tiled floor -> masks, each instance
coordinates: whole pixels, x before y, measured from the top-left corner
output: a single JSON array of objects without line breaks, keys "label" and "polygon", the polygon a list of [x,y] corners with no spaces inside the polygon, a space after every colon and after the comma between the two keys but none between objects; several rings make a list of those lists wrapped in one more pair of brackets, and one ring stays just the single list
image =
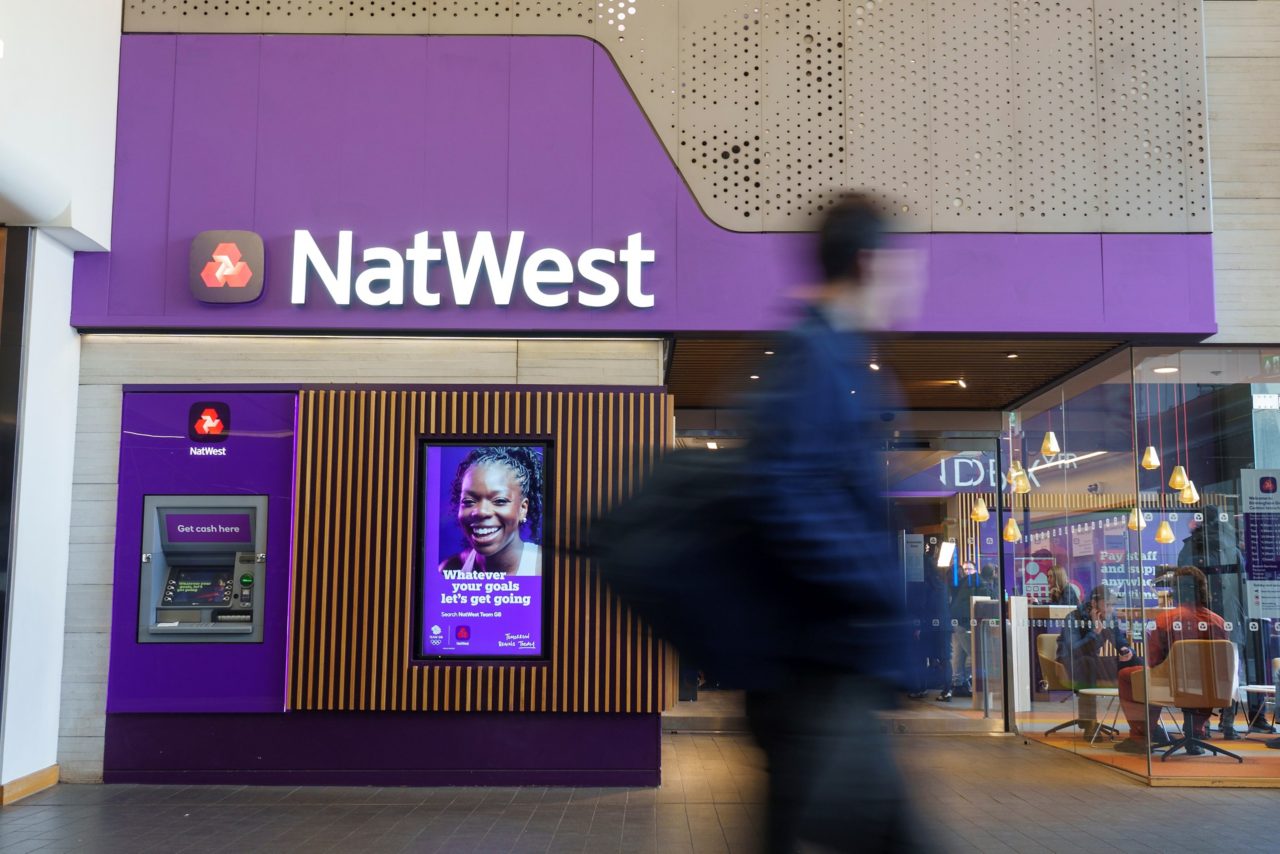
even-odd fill
[{"label": "tiled floor", "polygon": [[[123,786],[61,786],[0,811],[0,852],[285,852],[501,851],[650,852],[752,852],[761,825],[764,776],[761,759],[745,738],[669,734],[664,737],[664,784],[657,790],[285,788]],[[1137,852],[1274,851],[1280,795],[1271,790],[1151,789],[1079,757],[1014,737],[906,736],[894,739],[922,811],[944,850],[994,852]]]}]

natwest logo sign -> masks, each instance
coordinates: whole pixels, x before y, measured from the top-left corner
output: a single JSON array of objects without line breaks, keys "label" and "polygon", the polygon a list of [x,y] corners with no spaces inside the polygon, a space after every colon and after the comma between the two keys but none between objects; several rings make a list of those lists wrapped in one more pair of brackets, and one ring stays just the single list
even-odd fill
[{"label": "natwest logo sign", "polygon": [[230,408],[226,403],[215,401],[200,401],[190,405],[188,417],[188,436],[193,442],[208,443],[225,441],[230,433]]},{"label": "natwest logo sign", "polygon": [[[642,233],[629,234],[625,248],[590,248],[574,259],[557,248],[538,248],[525,255],[525,232],[513,231],[501,253],[491,232],[481,231],[475,235],[468,250],[463,248],[456,231],[441,231],[436,245],[429,230],[415,234],[412,246],[403,249],[375,246],[364,249],[360,256],[365,268],[353,277],[353,231],[339,231],[336,252],[331,255],[322,250],[309,230],[294,232],[291,286],[291,303],[303,306],[317,295],[345,307],[354,300],[371,307],[398,307],[410,302],[424,308],[440,307],[446,301],[460,307],[470,306],[479,288],[488,287],[495,305],[508,307],[516,296],[517,282],[525,300],[543,308],[563,308],[572,304],[590,308],[607,308],[623,299],[634,308],[646,309],[654,307],[654,295],[645,291],[643,277],[645,265],[655,261],[655,251],[644,248]],[[441,284],[433,272],[446,273],[449,282]]]},{"label": "natwest logo sign", "polygon": [[254,232],[234,230],[202,231],[192,242],[189,255],[189,286],[196,299],[208,303],[247,303],[256,300],[262,293],[265,268],[263,239]]}]

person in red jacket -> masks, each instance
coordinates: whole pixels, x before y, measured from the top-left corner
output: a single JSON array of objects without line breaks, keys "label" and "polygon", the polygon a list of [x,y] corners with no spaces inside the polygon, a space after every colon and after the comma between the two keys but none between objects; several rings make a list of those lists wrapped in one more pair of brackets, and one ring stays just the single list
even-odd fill
[{"label": "person in red jacket", "polygon": [[[1230,639],[1223,618],[1208,609],[1209,596],[1207,578],[1200,569],[1188,565],[1176,568],[1171,579],[1175,607],[1159,615],[1154,621],[1155,627],[1148,633],[1146,656],[1147,666],[1154,667],[1165,661],[1174,642],[1182,640],[1212,640]],[[1121,705],[1129,726],[1129,738],[1116,744],[1116,751],[1145,755],[1151,747],[1169,743],[1169,739],[1157,722],[1163,706],[1135,701],[1132,686],[1132,674],[1140,673],[1142,667],[1129,667],[1120,670],[1118,684]],[[1192,710],[1191,717],[1195,736],[1208,739],[1208,721],[1213,709]],[[1188,744],[1187,752],[1195,756],[1204,752],[1202,747]]]}]

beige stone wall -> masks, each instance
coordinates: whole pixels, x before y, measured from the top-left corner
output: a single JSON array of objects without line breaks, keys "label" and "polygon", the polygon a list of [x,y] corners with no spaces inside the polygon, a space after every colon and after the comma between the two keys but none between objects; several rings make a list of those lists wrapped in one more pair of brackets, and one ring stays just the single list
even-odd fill
[{"label": "beige stone wall", "polygon": [[1212,341],[1265,344],[1280,341],[1280,163],[1280,0],[1253,0],[1234,2],[1205,2],[1209,113],[1213,147],[1213,187],[1216,305],[1220,332]]},{"label": "beige stone wall", "polygon": [[663,342],[657,340],[324,338],[181,336],[87,336],[83,340],[78,411],[58,761],[64,781],[88,782],[101,780],[105,722],[106,685],[109,657],[122,385],[155,383],[186,384],[271,383],[300,384],[453,384],[658,386],[662,383]]}]

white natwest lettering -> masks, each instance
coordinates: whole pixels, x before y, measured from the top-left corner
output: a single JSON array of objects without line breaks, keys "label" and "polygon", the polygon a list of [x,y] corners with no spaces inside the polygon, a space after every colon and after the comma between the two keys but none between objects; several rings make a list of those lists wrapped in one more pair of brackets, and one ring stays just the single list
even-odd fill
[{"label": "white natwest lettering", "polygon": [[501,258],[491,231],[478,231],[471,244],[469,255],[465,254],[456,231],[441,232],[443,248],[431,246],[429,231],[416,233],[412,246],[403,252],[389,247],[369,247],[362,252],[363,269],[353,281],[353,231],[339,231],[336,262],[332,265],[308,230],[295,230],[290,301],[297,306],[306,304],[310,270],[336,305],[351,305],[353,288],[357,301],[370,306],[402,306],[405,302],[405,266],[409,266],[412,301],[422,307],[438,307],[442,301],[442,291],[430,289],[430,264],[444,260],[447,268],[453,305],[469,306],[481,281],[489,286],[495,305],[507,306],[512,300],[518,275],[524,295],[535,305],[551,308],[568,306],[575,275],[585,284],[575,293],[577,304],[590,308],[605,308],[615,303],[624,291],[619,279],[602,267],[620,264],[625,266],[625,293],[628,304],[637,308],[653,308],[655,295],[643,292],[643,265],[656,261],[655,251],[643,248],[641,232],[629,235],[624,249],[589,248],[575,262],[568,254],[553,248],[536,249],[522,262],[525,232],[512,231]]}]

